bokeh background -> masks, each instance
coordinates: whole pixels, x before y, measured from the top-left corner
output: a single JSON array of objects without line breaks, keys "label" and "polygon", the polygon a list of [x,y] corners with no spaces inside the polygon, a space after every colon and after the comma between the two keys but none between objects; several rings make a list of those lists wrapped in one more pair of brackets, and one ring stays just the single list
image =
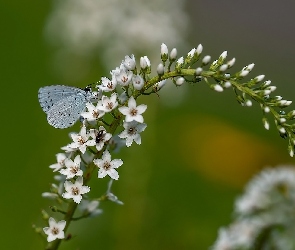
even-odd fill
[{"label": "bokeh background", "polygon": [[[87,7],[75,6],[78,1],[14,1],[2,0],[0,4],[1,34],[0,45],[1,112],[2,141],[1,194],[1,249],[43,249],[43,243],[33,231],[30,225],[47,226],[41,218],[41,209],[47,209],[51,202],[40,197],[41,193],[47,191],[54,175],[48,166],[56,161],[55,154],[61,152],[60,147],[69,143],[68,132],[80,130],[78,124],[67,130],[58,130],[48,125],[38,102],[37,93],[39,87],[54,84],[62,84],[83,87],[98,80],[119,64],[125,55],[135,53],[136,57],[147,55],[156,66],[159,61],[158,55],[161,42],[165,42],[170,49],[177,47],[181,56],[200,43],[204,45],[204,53],[216,58],[226,49],[229,53],[229,58],[237,57],[236,70],[252,62],[256,64],[252,76],[263,74],[277,86],[277,94],[289,100],[295,100],[294,68],[295,62],[295,18],[294,13],[295,3],[291,1],[239,1],[235,0],[219,1],[208,0],[196,1],[123,1],[84,1]],[[114,183],[113,192],[126,204],[122,206],[111,203],[100,204],[105,213],[99,217],[73,223],[69,231],[76,236],[69,242],[62,244],[60,249],[208,249],[216,239],[218,228],[230,222],[235,197],[241,193],[246,182],[263,167],[295,162],[288,155],[286,142],[280,138],[272,123],[270,132],[263,129],[259,105],[248,108],[239,106],[231,89],[220,94],[211,90],[203,83],[192,86],[164,88],[159,98],[155,96],[144,97],[139,100],[149,106],[144,118],[148,126],[142,137],[143,144],[122,150],[117,156],[124,160],[124,165],[119,169],[120,179]],[[107,181],[94,178],[91,183],[93,187],[91,195],[98,196],[105,192]],[[99,19],[86,19],[92,16]]]}]

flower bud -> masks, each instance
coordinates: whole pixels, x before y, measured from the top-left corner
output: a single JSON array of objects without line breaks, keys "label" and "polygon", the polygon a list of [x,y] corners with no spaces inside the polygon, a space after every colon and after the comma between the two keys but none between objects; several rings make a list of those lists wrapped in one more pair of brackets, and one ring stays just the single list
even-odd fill
[{"label": "flower bud", "polygon": [[186,80],[182,77],[180,77],[176,80],[176,84],[177,86],[181,86],[185,81]]},{"label": "flower bud", "polygon": [[173,61],[176,59],[177,55],[177,49],[175,48],[173,48],[170,53],[170,60],[174,60]]}]

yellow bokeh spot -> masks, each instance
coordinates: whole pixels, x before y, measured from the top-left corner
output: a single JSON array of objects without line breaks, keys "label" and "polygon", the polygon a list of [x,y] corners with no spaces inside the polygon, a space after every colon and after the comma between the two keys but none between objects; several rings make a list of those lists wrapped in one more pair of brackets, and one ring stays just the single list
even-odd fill
[{"label": "yellow bokeh spot", "polygon": [[273,166],[283,161],[283,156],[277,147],[258,137],[221,120],[215,117],[198,117],[198,119],[189,118],[183,119],[185,126],[179,129],[180,133],[179,142],[181,155],[187,166],[198,171],[207,177],[216,181],[226,183],[237,187],[241,187],[256,173],[265,166]]}]

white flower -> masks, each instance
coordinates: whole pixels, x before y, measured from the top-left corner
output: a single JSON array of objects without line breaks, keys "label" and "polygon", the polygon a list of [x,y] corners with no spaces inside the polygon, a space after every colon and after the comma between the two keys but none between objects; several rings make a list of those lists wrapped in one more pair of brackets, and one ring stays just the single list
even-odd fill
[{"label": "white flower", "polygon": [[188,54],[187,56],[192,58],[196,52],[196,50],[194,47]]},{"label": "white flower", "polygon": [[110,140],[112,136],[111,134],[106,132],[105,128],[102,125],[101,127],[100,125],[99,130],[94,129],[90,130],[91,135],[93,139],[95,139],[96,144],[96,148],[99,152],[102,149],[105,143],[106,142]]},{"label": "white flower", "polygon": [[125,61],[124,59],[123,63],[126,69],[130,70],[134,70],[136,66],[136,63],[134,55],[133,54],[130,56],[126,55],[125,57]]},{"label": "white flower", "polygon": [[161,49],[160,52],[161,50],[161,55],[167,55],[168,57],[168,48],[166,44],[162,43],[161,45]]},{"label": "white flower", "polygon": [[223,51],[225,52],[222,52],[219,58],[223,59],[222,60],[226,59],[227,55],[227,51]]},{"label": "white flower", "polygon": [[135,141],[139,146],[141,143],[141,138],[140,133],[144,131],[147,126],[145,123],[139,123],[136,121],[133,121],[129,122],[124,122],[123,127],[124,125],[125,130],[118,135],[121,139],[126,138],[126,145],[127,147],[131,146],[133,141]]},{"label": "white flower", "polygon": [[81,159],[80,155],[77,155],[73,161],[70,159],[65,159],[65,161],[66,169],[61,169],[59,172],[62,174],[68,176],[65,178],[70,179],[76,176],[81,176],[83,175],[83,171],[80,168]]},{"label": "white flower", "polygon": [[221,86],[218,84],[214,84],[213,87],[214,90],[218,92],[222,92],[223,90],[222,86]]},{"label": "white flower", "polygon": [[103,212],[102,209],[98,209],[97,207],[99,206],[99,201],[95,200],[91,201],[86,200],[82,200],[80,204],[79,205],[79,209],[83,212],[89,214],[90,217],[94,217],[102,213]]},{"label": "white flower", "polygon": [[256,238],[262,230],[264,225],[260,220],[254,220],[247,219],[243,220],[237,221],[233,223],[227,228],[220,228],[218,238],[214,245],[211,249],[214,250],[219,250],[250,249],[255,249],[251,247],[255,244]]},{"label": "white flower", "polygon": [[126,116],[125,119],[126,122],[130,122],[134,120],[140,122],[138,123],[143,123],[144,120],[142,115],[140,114],[144,113],[147,108],[147,105],[142,104],[138,106],[136,106],[136,102],[133,96],[131,96],[128,102],[128,107],[124,106],[125,107],[120,107],[119,110],[122,114]]},{"label": "white flower", "polygon": [[74,143],[69,144],[68,147],[74,149],[78,149],[84,154],[86,151],[87,146],[93,146],[95,145],[95,141],[93,140],[89,140],[90,135],[91,134],[87,133],[86,128],[87,127],[83,126],[79,134],[75,133],[72,133],[71,135],[73,142]]},{"label": "white flower", "polygon": [[186,80],[182,77],[179,77],[176,81],[176,85],[179,86],[183,85],[183,84],[185,81]]},{"label": "white flower", "polygon": [[170,57],[169,55],[170,59],[171,60],[175,60],[177,56],[177,49],[175,48],[173,48],[170,53]]},{"label": "white flower", "polygon": [[115,77],[111,78],[113,79],[111,80],[106,77],[102,77],[101,79],[101,83],[103,84],[96,86],[100,89],[105,92],[109,92],[115,90],[115,89],[117,85],[117,81]]},{"label": "white flower", "polygon": [[146,56],[144,56],[140,58],[140,65],[142,69],[144,69],[151,66],[151,64],[149,58]]},{"label": "white flower", "polygon": [[111,156],[109,152],[109,151],[105,150],[102,156],[102,159],[97,159],[93,160],[94,164],[98,166],[99,168],[98,174],[98,178],[102,178],[108,175],[113,179],[118,180],[119,176],[117,170],[116,172],[116,168],[120,167],[123,163],[124,162],[120,159],[117,159],[111,160]]},{"label": "white flower", "polygon": [[184,63],[184,59],[185,58],[181,57],[177,60],[176,64],[178,65],[182,65]]},{"label": "white flower", "polygon": [[277,205],[286,206],[287,203],[289,207],[290,206],[294,206],[295,196],[295,173],[294,166],[282,166],[274,168],[268,168],[264,170],[258,175],[256,176],[247,184],[245,194],[239,198],[236,202],[236,212],[242,215],[246,215],[261,211],[269,211],[269,209]]},{"label": "white flower", "polygon": [[110,98],[106,96],[102,96],[102,100],[101,104],[98,108],[98,109],[103,111],[106,112],[110,112],[118,106],[117,98],[117,94],[115,93],[113,93]]},{"label": "white flower", "polygon": [[158,63],[160,64],[157,66],[157,71],[158,75],[163,75],[164,73],[164,69],[165,71],[164,66],[162,63]]},{"label": "white flower", "polygon": [[202,52],[203,50],[203,48],[202,43],[201,45],[200,43],[197,47],[196,52],[199,56]]},{"label": "white flower", "polygon": [[98,109],[101,105],[101,101],[98,101],[96,106],[95,106],[91,103],[87,103],[86,106],[88,111],[86,112],[82,112],[81,115],[83,118],[90,122],[96,121],[98,119],[102,117],[105,113],[104,111]]},{"label": "white flower", "polygon": [[196,75],[198,76],[202,73],[203,69],[201,67],[197,67],[196,70]]},{"label": "white flower", "polygon": [[80,203],[80,202],[82,199],[82,194],[88,193],[90,190],[91,189],[87,186],[83,186],[83,179],[82,177],[78,177],[75,182],[76,183],[73,183],[69,181],[65,181],[64,185],[65,189],[66,192],[62,194],[62,197],[66,199],[73,199],[75,203]]},{"label": "white flower", "polygon": [[67,157],[66,154],[62,153],[58,153],[57,155],[56,153],[57,163],[50,165],[49,168],[53,169],[53,172],[55,172],[63,168],[64,167],[65,167],[64,161]]},{"label": "white flower", "polygon": [[166,84],[167,80],[168,79],[164,79],[164,80],[157,82],[154,86],[154,88],[156,92],[163,88]]},{"label": "white flower", "polygon": [[202,59],[202,64],[206,65],[210,62],[211,58],[211,56],[207,55]]},{"label": "white flower", "polygon": [[113,179],[111,179],[108,184],[108,188],[106,194],[106,198],[111,201],[120,205],[121,205],[125,204],[117,198],[118,197],[114,195],[111,191],[111,187],[113,183]]},{"label": "white flower", "polygon": [[126,69],[123,63],[120,66],[120,71],[116,71],[115,74],[116,79],[118,84],[120,84],[122,86],[127,86],[131,81],[133,74],[133,72]]},{"label": "white flower", "polygon": [[139,75],[133,75],[132,80],[133,85],[136,90],[141,90],[144,85],[144,79]]},{"label": "white flower", "polygon": [[47,240],[49,242],[50,242],[56,239],[64,239],[64,231],[63,231],[66,225],[66,221],[62,220],[58,222],[56,222],[54,218],[50,217],[49,220],[49,227],[44,227],[43,229],[44,233],[48,235]]}]

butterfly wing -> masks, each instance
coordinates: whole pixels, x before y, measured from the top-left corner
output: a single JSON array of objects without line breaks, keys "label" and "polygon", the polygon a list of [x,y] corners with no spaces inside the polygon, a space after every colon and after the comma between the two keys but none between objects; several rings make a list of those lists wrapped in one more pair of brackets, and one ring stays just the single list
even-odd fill
[{"label": "butterfly wing", "polygon": [[73,95],[77,95],[79,93],[83,93],[83,90],[75,87],[66,86],[62,85],[51,85],[53,86],[48,86],[40,88],[38,92],[38,97],[40,105],[44,112],[46,113],[58,102],[63,99]]},{"label": "butterfly wing", "polygon": [[85,95],[81,93],[77,95],[72,95],[67,97],[60,100],[51,107],[47,112],[47,119],[49,124],[56,128],[66,128],[72,126],[79,118],[81,113],[85,110],[87,99]]}]

